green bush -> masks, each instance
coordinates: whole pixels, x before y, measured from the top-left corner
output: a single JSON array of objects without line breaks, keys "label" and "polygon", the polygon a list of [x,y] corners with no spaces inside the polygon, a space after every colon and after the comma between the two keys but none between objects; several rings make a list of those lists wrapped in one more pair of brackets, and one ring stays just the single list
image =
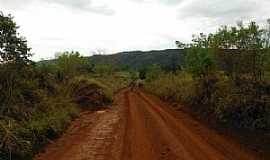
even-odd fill
[{"label": "green bush", "polygon": [[146,84],[145,88],[149,91],[168,101],[177,102],[183,104],[188,104],[191,108],[193,112],[202,117],[206,116],[212,118],[212,120],[221,124],[225,124],[234,128],[244,128],[250,130],[257,130],[270,131],[270,100],[269,91],[265,88],[270,88],[270,84],[266,82],[256,81],[251,80],[245,76],[241,80],[242,84],[237,84],[222,72],[217,72],[208,76],[203,79],[195,79],[188,73],[181,72],[175,75],[173,74],[165,74],[159,78],[151,81]]},{"label": "green bush", "polygon": [[[40,103],[34,104],[32,111],[27,113],[23,120],[17,120],[12,117],[0,117],[0,137],[1,141],[0,146],[0,152],[4,155],[8,155],[7,158],[9,157],[9,151],[14,159],[31,159],[34,153],[47,143],[48,139],[53,139],[57,137],[62,134],[65,129],[69,124],[71,120],[78,116],[79,110],[76,104],[69,101],[64,100],[64,97],[59,96],[57,97],[48,97],[44,98]],[[25,106],[22,108],[27,108]]]},{"label": "green bush", "polygon": [[94,107],[94,108],[103,106],[111,102],[112,102],[113,95],[112,90],[105,85],[94,79],[92,79],[84,77],[77,77],[72,80],[69,85],[68,92],[75,102],[81,104],[81,106],[86,107]]},{"label": "green bush", "polygon": [[[82,57],[78,52],[64,52],[59,54],[55,60],[34,63],[28,59],[31,55],[30,50],[27,46],[27,41],[17,33],[17,26],[10,15],[6,16],[0,11],[0,92],[0,160],[19,159],[32,159],[34,154],[42,148],[47,143],[49,139],[53,139],[61,135],[73,119],[79,115],[80,109],[79,105],[85,100],[93,106],[100,106],[111,102],[113,94],[124,84],[118,75],[113,78],[107,77],[92,78],[86,77],[89,73],[93,73],[93,66],[88,62],[87,58]],[[108,65],[105,70],[109,69],[111,77],[112,71]],[[117,82],[118,79],[122,82],[114,86]]]},{"label": "green bush", "polygon": [[134,76],[133,73],[125,72],[116,72],[110,75],[94,76],[90,77],[101,83],[109,88],[110,92],[108,93],[113,93],[113,94],[117,93],[120,89],[127,87],[130,83],[133,77],[131,76]]},{"label": "green bush", "polygon": [[[234,128],[238,128],[252,130],[259,130],[270,131],[270,84],[269,73],[270,23],[269,19],[263,29],[254,22],[250,22],[247,26],[240,23],[233,27],[224,26],[218,29],[215,33],[207,35],[202,33],[194,36],[191,44],[184,44],[178,41],[176,43],[178,46],[187,50],[185,57],[185,65],[184,70],[192,74],[195,82],[195,91],[192,97],[192,107],[194,112],[198,112],[200,116],[204,116],[211,117],[214,122],[220,122]],[[165,93],[164,97],[172,95],[174,87],[181,88],[175,84],[172,85],[159,83],[159,85],[168,87],[168,94],[160,89],[161,93]]]},{"label": "green bush", "polygon": [[258,82],[252,84],[249,80],[248,84],[244,84],[240,86],[236,86],[235,84],[230,84],[230,90],[225,90],[223,95],[217,97],[215,106],[216,104],[215,112],[219,121],[226,123],[238,128],[245,128],[251,130],[261,130],[270,131],[270,98],[269,93],[261,93],[256,96],[256,92],[261,89],[269,87],[270,85],[265,86],[266,84],[261,85],[257,84]]},{"label": "green bush", "polygon": [[[119,73],[105,77],[91,75],[90,77],[87,75],[67,79],[63,82],[59,81],[58,77],[57,68],[55,65],[32,65],[22,69],[25,70],[24,74],[18,74],[12,65],[0,65],[0,79],[1,83],[0,108],[0,160],[5,160],[10,158],[10,156],[14,159],[31,159],[35,153],[41,149],[47,143],[49,139],[54,139],[61,135],[73,119],[78,116],[80,109],[79,105],[94,108],[113,102],[113,94],[121,88],[127,85],[129,76],[123,73]],[[12,79],[11,83],[8,82]]]},{"label": "green bush", "polygon": [[56,65],[58,72],[59,76],[62,76],[62,78],[68,80],[74,77],[74,76],[78,76],[82,74],[85,74],[91,71],[92,69],[92,67],[87,59],[81,56],[79,52],[77,52],[71,51],[73,52],[68,52],[58,53],[58,55],[56,57]]},{"label": "green bush", "polygon": [[196,90],[195,83],[196,83],[193,79],[191,75],[183,72],[180,72],[175,75],[173,74],[165,74],[157,79],[151,81],[146,84],[146,89],[162,98],[166,100],[180,102],[188,104],[191,104],[193,100]]}]

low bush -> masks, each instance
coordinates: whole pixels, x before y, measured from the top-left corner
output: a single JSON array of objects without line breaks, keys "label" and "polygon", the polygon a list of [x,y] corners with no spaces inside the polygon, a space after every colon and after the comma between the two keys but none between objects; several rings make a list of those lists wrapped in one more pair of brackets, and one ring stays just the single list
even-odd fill
[{"label": "low bush", "polygon": [[190,74],[182,72],[180,72],[175,75],[175,74],[168,73],[170,74],[165,74],[157,79],[148,82],[145,86],[147,90],[153,93],[166,100],[171,101],[179,102],[189,104],[191,104],[193,100],[196,91],[195,82]]},{"label": "low bush", "polygon": [[103,106],[111,102],[112,102],[112,100],[113,94],[111,89],[98,81],[97,80],[84,77],[77,77],[79,78],[75,78],[70,82],[69,87],[69,91],[70,95],[74,100],[77,103],[84,107],[90,107],[94,108]]},{"label": "low bush", "polygon": [[192,110],[195,113],[202,118],[206,118],[220,124],[225,124],[230,127],[252,130],[270,131],[270,97],[269,91],[270,85],[266,82],[257,81],[253,82],[249,79],[243,80],[240,81],[244,83],[238,84],[234,83],[231,79],[222,72],[217,72],[208,76],[203,79],[195,79],[189,74],[182,72],[175,75],[170,73],[151,81],[146,84],[145,88],[149,91],[168,101],[177,102],[183,104],[187,104]]},{"label": "low bush", "polygon": [[[261,82],[254,82],[253,84],[251,79],[247,84],[241,84],[240,86],[236,84],[230,84],[230,90],[224,90],[224,95],[216,97],[215,108],[215,113],[219,121],[225,123],[229,124],[234,127],[239,128],[243,128],[251,130],[257,130],[270,131],[270,105],[269,107],[270,97],[268,92],[264,89],[270,86],[266,84],[268,83],[261,84]],[[257,94],[254,92],[258,92]]]},{"label": "low bush", "polygon": [[99,76],[91,75],[91,78],[94,79],[99,82],[106,86],[110,89],[110,93],[116,94],[114,93],[116,93],[121,89],[128,86],[130,84],[131,80],[132,73],[126,72],[115,72],[115,73],[108,75],[103,75]]},{"label": "low bush", "polygon": [[[8,115],[6,116],[2,115],[0,118],[0,137],[1,141],[0,146],[0,155],[5,155],[0,158],[2,160],[9,159],[10,157],[13,159],[31,159],[34,153],[38,151],[41,147],[47,143],[49,139],[53,139],[57,137],[62,134],[65,129],[69,124],[71,120],[78,116],[79,110],[78,106],[76,104],[66,100],[60,93],[57,97],[53,96],[43,95],[42,100],[34,104],[28,110],[30,111],[20,110],[14,111],[12,112],[17,113],[21,116],[18,120],[17,116]],[[17,109],[28,108],[25,106],[18,106]]]}]

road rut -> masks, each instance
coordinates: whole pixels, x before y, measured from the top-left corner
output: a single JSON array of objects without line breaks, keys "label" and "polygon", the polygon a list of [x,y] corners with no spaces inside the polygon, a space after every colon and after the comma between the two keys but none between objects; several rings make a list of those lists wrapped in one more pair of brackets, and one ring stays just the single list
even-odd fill
[{"label": "road rut", "polygon": [[253,152],[247,149],[230,138],[219,134],[215,131],[206,127],[194,119],[186,113],[181,111],[176,111],[166,103],[162,101],[153,95],[147,94],[140,90],[132,91],[129,89],[125,89],[118,94],[115,99],[115,103],[112,108],[101,114],[89,114],[81,119],[89,118],[89,126],[81,129],[78,129],[73,136],[64,136],[58,140],[53,144],[48,145],[44,152],[37,155],[36,160],[104,160],[181,160],[254,160],[259,159]]}]

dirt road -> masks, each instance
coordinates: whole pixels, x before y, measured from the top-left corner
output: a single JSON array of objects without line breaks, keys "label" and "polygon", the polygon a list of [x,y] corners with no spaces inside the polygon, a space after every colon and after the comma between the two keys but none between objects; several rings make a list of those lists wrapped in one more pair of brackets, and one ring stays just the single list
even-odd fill
[{"label": "dirt road", "polygon": [[112,108],[104,112],[94,113],[86,113],[70,127],[66,134],[54,143],[48,145],[44,152],[37,155],[35,160],[114,160],[248,160],[257,159],[254,155],[239,144],[227,137],[220,135],[191,118],[188,114],[180,111],[175,111],[167,104],[155,97],[139,91],[131,91],[127,89],[117,95],[115,99],[115,103]]}]

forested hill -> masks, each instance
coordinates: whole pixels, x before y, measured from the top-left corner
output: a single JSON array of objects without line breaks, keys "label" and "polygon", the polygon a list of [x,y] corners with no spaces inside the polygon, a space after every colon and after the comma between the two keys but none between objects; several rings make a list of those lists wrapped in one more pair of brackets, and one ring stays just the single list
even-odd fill
[{"label": "forested hill", "polygon": [[153,64],[158,64],[165,67],[172,69],[173,69],[182,65],[184,60],[184,50],[180,49],[165,49],[167,50],[146,51],[139,51],[123,52],[115,54],[109,55],[96,55],[89,57],[91,63],[96,64],[108,64],[120,66],[127,66],[133,69],[139,69],[143,67],[146,67]]}]

